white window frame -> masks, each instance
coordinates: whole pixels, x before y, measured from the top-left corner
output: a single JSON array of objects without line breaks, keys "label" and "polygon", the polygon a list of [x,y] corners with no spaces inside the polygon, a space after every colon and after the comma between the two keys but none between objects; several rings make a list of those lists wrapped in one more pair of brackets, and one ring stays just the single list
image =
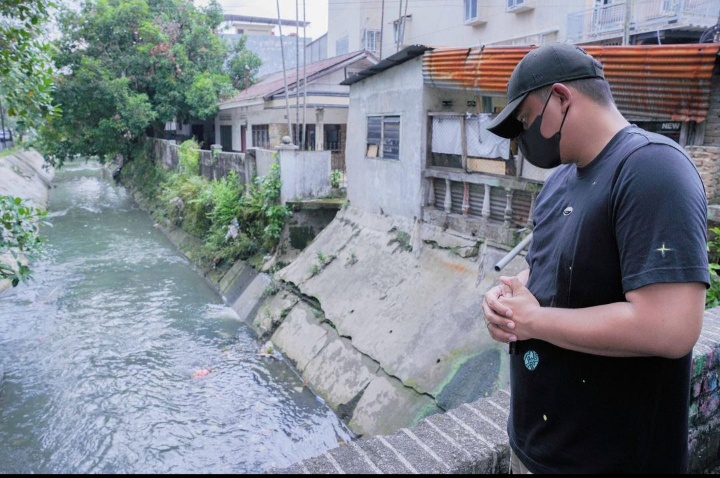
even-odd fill
[{"label": "white window frame", "polygon": [[265,149],[269,149],[270,145],[269,130],[269,124],[258,124],[251,126],[251,130],[252,146],[256,148]]},{"label": "white window frame", "polygon": [[[476,21],[478,18],[478,0],[464,0],[464,21],[467,23]],[[472,11],[474,5],[474,16],[472,16]]]},{"label": "white window frame", "polygon": [[381,30],[363,29],[362,34],[362,41],[363,49],[367,51],[374,52],[378,52],[381,42]]}]

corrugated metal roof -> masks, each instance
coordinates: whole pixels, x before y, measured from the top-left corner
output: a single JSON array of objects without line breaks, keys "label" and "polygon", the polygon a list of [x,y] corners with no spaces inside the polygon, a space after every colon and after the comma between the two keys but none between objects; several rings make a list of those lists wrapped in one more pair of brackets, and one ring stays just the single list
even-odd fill
[{"label": "corrugated metal roof", "polygon": [[[268,75],[260,79],[257,83],[251,86],[231,99],[220,104],[222,109],[222,104],[233,103],[239,101],[263,98],[267,99],[277,93],[284,92],[285,82],[283,71],[279,71]],[[299,75],[306,74],[309,82],[314,76],[327,70],[331,70],[341,65],[346,62],[352,63],[355,61],[367,58],[376,61],[373,55],[365,51],[357,51],[325,59],[299,67]],[[289,90],[295,89],[296,79],[297,73],[296,68],[287,68],[285,74]]]},{"label": "corrugated metal roof", "polygon": [[[709,107],[712,71],[720,49],[720,43],[703,44],[606,46],[582,46],[585,50],[603,63],[606,76],[619,109],[623,114],[636,118],[705,121]],[[423,59],[423,75],[425,84],[444,89],[472,91],[479,95],[496,96],[505,96],[507,82],[514,67],[535,46],[517,47],[488,47],[466,48],[439,48],[425,53]]]}]

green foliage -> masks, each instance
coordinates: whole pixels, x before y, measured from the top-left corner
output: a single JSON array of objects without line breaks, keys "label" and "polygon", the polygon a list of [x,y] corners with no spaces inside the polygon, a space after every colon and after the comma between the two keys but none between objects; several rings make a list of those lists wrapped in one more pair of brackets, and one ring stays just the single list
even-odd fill
[{"label": "green foliage", "polygon": [[122,181],[136,189],[148,204],[154,209],[163,207],[160,200],[163,185],[168,181],[168,172],[164,169],[156,165],[153,159],[154,153],[150,142],[145,142],[137,146],[134,154],[135,160],[124,165],[121,174]]},{"label": "green foliage", "polygon": [[707,248],[709,256],[709,264],[711,283],[709,288],[706,293],[706,297],[705,308],[707,309],[720,306],[720,276],[717,271],[720,271],[720,227],[711,227],[710,231],[712,238],[708,241]]},{"label": "green foliage", "polygon": [[2,195],[0,199],[0,254],[9,253],[12,257],[11,263],[7,263],[0,259],[0,279],[9,279],[14,287],[18,285],[20,281],[26,281],[31,278],[32,271],[24,263],[24,259],[32,259],[41,253],[43,249],[43,242],[38,233],[38,223],[47,217],[47,212],[24,204],[22,199]]},{"label": "green foliage", "polygon": [[342,180],[342,172],[336,169],[331,172],[330,177],[330,183],[332,188],[339,188]]},{"label": "green foliage", "polygon": [[257,74],[262,63],[261,59],[257,55],[246,48],[247,37],[243,34],[238,40],[229,40],[230,55],[226,67],[226,73],[231,80],[234,88],[238,90],[243,90],[255,83],[257,80]]},{"label": "green foliage", "polygon": [[169,172],[156,165],[151,159],[153,152],[151,146],[137,154],[136,160],[123,168],[122,179],[142,195],[146,204],[151,204],[156,220],[169,222],[203,240],[205,247],[199,259],[205,266],[217,266],[233,262],[239,259],[248,259],[258,254],[272,252],[276,249],[286,220],[291,214],[288,208],[279,204],[281,183],[279,168],[276,162],[265,177],[256,178],[254,183],[245,186],[234,171],[217,181],[209,181],[197,174],[199,151],[194,140],[189,140],[180,145],[178,170]]},{"label": "green foliage", "polygon": [[178,171],[181,175],[188,176],[196,176],[200,174],[200,147],[197,141],[191,138],[183,142],[178,149],[178,158],[179,166]]},{"label": "green foliage", "polygon": [[132,160],[135,147],[147,134],[162,138],[165,123],[174,120],[183,123],[203,120],[216,116],[218,102],[234,95],[231,79],[226,75],[225,66],[232,53],[215,33],[222,19],[222,7],[214,0],[206,8],[196,8],[190,0],[86,0],[78,10],[66,9],[59,16],[60,35],[53,58],[60,73],[52,99],[63,106],[63,115],[52,120],[41,132],[41,140],[37,146],[56,166],[76,156],[96,156],[101,162],[118,154],[124,155],[126,163]]},{"label": "green foliage", "polygon": [[42,39],[42,28],[55,4],[47,0],[3,0],[0,4],[0,114],[6,110],[19,132],[40,127],[43,122],[61,112],[52,100],[51,93],[53,86],[53,70],[51,59],[53,48]]}]

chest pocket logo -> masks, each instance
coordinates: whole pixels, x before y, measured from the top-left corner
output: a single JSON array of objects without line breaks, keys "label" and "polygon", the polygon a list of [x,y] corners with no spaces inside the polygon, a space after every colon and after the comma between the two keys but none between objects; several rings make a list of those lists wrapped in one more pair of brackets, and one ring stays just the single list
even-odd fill
[{"label": "chest pocket logo", "polygon": [[568,216],[573,212],[573,208],[569,206],[563,210],[563,214],[564,216]]},{"label": "chest pocket logo", "polygon": [[531,371],[535,370],[539,362],[539,358],[538,354],[534,351],[529,351],[525,353],[523,358],[526,368]]}]

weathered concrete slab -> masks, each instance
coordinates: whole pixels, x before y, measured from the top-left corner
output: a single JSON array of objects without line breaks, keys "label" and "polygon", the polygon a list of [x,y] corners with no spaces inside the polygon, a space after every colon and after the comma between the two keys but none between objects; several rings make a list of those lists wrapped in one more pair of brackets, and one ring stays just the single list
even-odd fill
[{"label": "weathered concrete slab", "polygon": [[[386,217],[348,207],[338,213],[335,219],[293,263],[276,274],[277,279],[293,283],[305,294],[319,301],[326,317],[343,337],[350,337],[354,347],[377,362],[386,373],[401,380],[404,385],[414,388],[418,394],[439,395],[466,363],[486,351],[493,349],[506,353],[503,347],[492,340],[486,330],[480,307],[481,297],[485,290],[497,281],[497,275],[492,271],[493,261],[503,256],[506,251],[490,250],[494,257],[483,262],[483,272],[478,275],[479,257],[461,257],[456,251],[480,250],[480,242],[473,246],[470,239],[458,236],[442,239],[435,228],[424,233],[423,227],[403,218]],[[473,397],[458,391],[457,396],[472,400],[489,393],[505,382],[507,373],[502,362],[500,369],[488,370],[494,376],[487,378],[475,377],[489,386],[488,390],[475,390]],[[418,241],[418,236],[429,238],[429,242]],[[452,401],[447,406],[458,405]]]},{"label": "weathered concrete slab", "polygon": [[257,311],[252,321],[252,328],[262,340],[267,339],[276,329],[288,314],[298,302],[299,298],[294,294],[284,291],[280,291],[264,301]]},{"label": "weathered concrete slab", "polygon": [[23,198],[36,207],[46,208],[47,204],[50,184],[54,175],[54,169],[46,164],[42,155],[32,149],[25,151],[19,151],[11,155],[0,157],[0,194]]},{"label": "weathered concrete slab", "polygon": [[313,360],[328,342],[328,328],[322,326],[316,319],[312,310],[306,304],[298,303],[289,313],[272,337],[273,344],[282,351],[285,356],[292,361],[300,372],[304,371],[309,363]]},{"label": "weathered concrete slab", "polygon": [[349,424],[352,430],[361,435],[365,436],[386,435],[406,426],[414,426],[423,418],[439,411],[436,407],[434,400],[426,395],[419,395],[412,389],[405,386],[397,380],[382,373],[378,372],[363,394],[358,402],[352,419]]},{"label": "weathered concrete slab", "polygon": [[246,286],[235,301],[231,303],[231,307],[237,312],[240,320],[251,323],[254,316],[260,306],[262,300],[266,294],[266,288],[271,285],[271,278],[265,274],[256,274]]},{"label": "weathered concrete slab", "polygon": [[349,340],[339,337],[334,331],[329,331],[327,343],[307,365],[303,373],[303,379],[312,385],[314,391],[323,397],[341,416],[352,412],[347,407],[353,408],[351,402],[363,392],[375,375],[379,367],[377,363],[359,353],[352,345]]}]

